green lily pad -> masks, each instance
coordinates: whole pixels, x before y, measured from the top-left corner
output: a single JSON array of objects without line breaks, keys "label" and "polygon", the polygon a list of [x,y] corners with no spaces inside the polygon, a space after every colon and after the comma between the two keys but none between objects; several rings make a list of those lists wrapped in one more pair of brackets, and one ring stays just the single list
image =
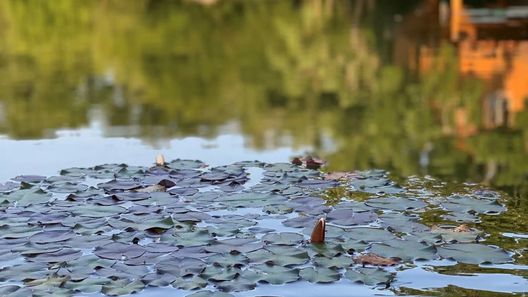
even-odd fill
[{"label": "green lily pad", "polygon": [[74,260],[79,258],[82,256],[82,252],[78,250],[67,248],[66,248],[61,249],[61,250],[49,253],[45,253],[34,256],[36,257],[29,258],[30,261],[43,262],[47,262],[51,263],[58,262],[65,262]]},{"label": "green lily pad", "polygon": [[25,263],[17,265],[5,267],[0,269],[0,281],[25,281],[45,278],[48,273],[48,265],[45,263],[35,263]]},{"label": "green lily pad", "polygon": [[51,230],[49,231],[45,231],[37,233],[31,236],[29,239],[31,242],[40,244],[58,242],[65,241],[70,239],[76,235],[72,232],[68,230]]},{"label": "green lily pad", "polygon": [[102,286],[101,292],[109,296],[119,296],[126,295],[139,292],[143,290],[145,286],[140,280],[133,281],[123,280],[116,280],[106,284]]},{"label": "green lily pad", "polygon": [[232,280],[236,278],[240,275],[241,271],[240,269],[233,267],[223,267],[213,266],[209,266],[204,269],[200,275],[202,278],[216,282],[224,281],[228,281]]},{"label": "green lily pad", "polygon": [[340,254],[345,253],[345,251],[342,246],[341,243],[333,243],[315,244],[311,243],[313,244],[308,245],[308,253],[312,256],[322,256],[330,258],[340,255]]},{"label": "green lily pad", "polygon": [[418,222],[420,217],[415,216],[411,216],[400,213],[385,213],[379,217],[381,221],[381,226],[386,227],[389,231],[396,232],[400,232],[412,234],[416,232],[422,232],[429,231],[430,228],[427,226]]},{"label": "green lily pad", "polygon": [[174,243],[178,246],[184,246],[188,247],[197,246],[204,246],[212,243],[216,238],[212,237],[206,229],[201,230],[197,230],[193,232],[179,232],[173,234],[174,239]]},{"label": "green lily pad", "polygon": [[170,258],[160,262],[155,265],[156,271],[161,274],[165,274],[165,273],[182,277],[195,275],[201,273],[207,265],[204,261],[195,258],[185,257],[179,257],[177,258]]},{"label": "green lily pad", "polygon": [[448,244],[438,248],[438,253],[441,257],[446,258],[453,259],[458,262],[470,264],[475,264],[490,263],[494,264],[507,263],[512,261],[511,257],[506,252],[501,249],[481,244],[471,243],[457,243],[455,244]]},{"label": "green lily pad", "polygon": [[62,181],[60,182],[55,182],[46,188],[49,191],[55,193],[78,193],[86,191],[90,187],[86,185],[78,182]]},{"label": "green lily pad", "polygon": [[233,254],[225,254],[219,255],[221,254],[214,255],[208,258],[207,259],[206,261],[214,265],[225,267],[240,267],[244,266],[249,263],[249,258],[246,256],[242,254],[235,253]]},{"label": "green lily pad", "polygon": [[342,229],[340,233],[341,237],[345,239],[345,241],[354,240],[352,241],[375,242],[381,242],[395,238],[394,234],[384,229],[379,228],[360,227],[356,228]]},{"label": "green lily pad", "polygon": [[238,193],[222,197],[219,201],[221,204],[232,207],[263,207],[271,205],[278,205],[283,204],[288,200],[284,197],[279,195],[272,194],[258,193]]},{"label": "green lily pad", "polygon": [[374,268],[360,267],[353,269],[348,269],[345,274],[345,277],[353,282],[362,283],[369,286],[382,285],[388,286],[394,277],[393,273],[390,273],[384,270],[379,268]]},{"label": "green lily pad", "polygon": [[126,210],[125,208],[118,206],[113,206],[91,205],[80,205],[76,206],[76,208],[72,210],[72,213],[77,216],[86,217],[99,218],[110,217],[125,212]]},{"label": "green lily pad", "polygon": [[269,214],[286,214],[291,213],[295,210],[292,207],[284,205],[268,205],[263,208],[263,211]]},{"label": "green lily pad", "polygon": [[246,254],[252,263],[266,263],[272,265],[287,266],[298,265],[306,263],[309,259],[308,253],[305,250],[291,246],[277,246],[269,245],[264,249],[260,249]]},{"label": "green lily pad", "polygon": [[370,199],[364,203],[370,206],[382,209],[387,209],[399,211],[403,211],[418,210],[424,208],[428,204],[420,200],[414,199],[395,197],[388,197],[386,198],[378,198]]},{"label": "green lily pad", "polygon": [[39,188],[33,189],[24,189],[16,191],[0,196],[0,199],[8,201],[11,203],[16,203],[17,206],[23,207],[28,206],[32,204],[39,203],[45,203],[50,200],[51,196],[50,194],[44,191]]},{"label": "green lily pad", "polygon": [[327,215],[328,221],[339,225],[347,226],[358,225],[362,225],[370,223],[376,220],[378,216],[374,213],[369,211],[364,211],[358,212],[352,209],[336,209],[332,211]]},{"label": "green lily pad", "polygon": [[277,285],[282,284],[293,282],[299,280],[299,270],[295,268],[289,268],[277,265],[260,264],[251,267],[251,269],[257,273],[259,282],[273,284]]},{"label": "green lily pad", "polygon": [[132,245],[116,242],[110,243],[103,246],[98,247],[94,250],[94,254],[101,258],[106,259],[120,260],[125,259],[137,258],[145,253],[145,249],[140,246],[136,245]]},{"label": "green lily pad", "polygon": [[204,288],[207,286],[207,281],[201,277],[195,276],[194,276],[190,278],[177,278],[172,284],[173,287],[184,290],[194,290]]},{"label": "green lily pad", "polygon": [[7,295],[16,291],[21,288],[20,286],[16,285],[5,285],[0,287],[0,296],[9,296]]},{"label": "green lily pad", "polygon": [[164,165],[168,167],[168,168],[175,169],[194,169],[206,167],[207,165],[201,161],[197,160],[190,160],[176,159],[174,160],[169,162]]},{"label": "green lily pad", "polygon": [[322,267],[316,268],[310,267],[300,269],[299,274],[302,279],[303,279],[313,283],[329,283],[337,281],[340,279],[340,275],[338,271],[331,269]]},{"label": "green lily pad", "polygon": [[389,258],[396,257],[402,259],[403,261],[422,260],[430,260],[435,258],[436,250],[434,247],[418,242],[410,240],[403,240],[395,239],[393,240],[389,240],[382,243],[374,243],[369,250],[369,252],[385,257]]},{"label": "green lily pad", "polygon": [[352,265],[354,260],[350,257],[343,255],[338,255],[333,257],[315,256],[312,259],[312,260],[315,266],[325,268],[339,269],[348,267]]},{"label": "green lily pad", "polygon": [[505,211],[505,208],[499,203],[496,200],[480,199],[463,196],[455,196],[450,196],[446,202],[442,202],[441,206],[450,211],[461,213],[470,212],[475,212],[481,214],[497,214]]},{"label": "green lily pad", "polygon": [[104,285],[110,282],[110,279],[106,278],[87,278],[82,280],[73,282],[74,281],[69,281],[64,284],[64,288],[69,289],[75,292],[88,293],[96,293],[100,292],[103,286]]}]

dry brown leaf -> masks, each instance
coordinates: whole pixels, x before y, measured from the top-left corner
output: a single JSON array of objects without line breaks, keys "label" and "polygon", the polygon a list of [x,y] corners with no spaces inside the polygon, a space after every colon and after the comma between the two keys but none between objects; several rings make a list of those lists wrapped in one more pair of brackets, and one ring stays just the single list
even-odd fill
[{"label": "dry brown leaf", "polygon": [[157,192],[165,192],[166,190],[166,189],[163,185],[155,184],[156,185],[151,185],[144,188],[140,188],[135,190],[137,192],[144,192],[148,193]]},{"label": "dry brown leaf", "polygon": [[453,232],[470,232],[472,231],[470,227],[466,224],[462,224],[453,229]]},{"label": "dry brown leaf", "polygon": [[302,166],[303,165],[303,161],[298,157],[295,157],[292,161],[291,160],[292,164],[299,166]]},{"label": "dry brown leaf", "polygon": [[392,266],[397,264],[402,260],[396,257],[392,258],[387,258],[377,255],[373,253],[368,253],[366,254],[360,255],[355,258],[355,262],[364,265],[368,265],[366,264],[377,266]]},{"label": "dry brown leaf", "polygon": [[320,159],[314,158],[310,156],[305,158],[305,164],[306,168],[311,169],[318,169],[325,164],[325,161]]},{"label": "dry brown leaf", "polygon": [[312,232],[311,237],[311,243],[324,243],[325,237],[325,229],[326,223],[324,218],[320,218],[316,224]]},{"label": "dry brown leaf", "polygon": [[434,233],[438,233],[455,232],[459,233],[464,232],[472,232],[473,230],[466,224],[462,224],[456,227],[450,227],[446,226],[442,227],[441,226],[433,225],[431,228],[431,232]]},{"label": "dry brown leaf", "polygon": [[332,173],[327,173],[324,177],[325,180],[340,180],[349,179],[353,177],[355,175],[351,172],[330,172]]},{"label": "dry brown leaf", "polygon": [[312,169],[318,169],[327,163],[325,161],[321,159],[315,158],[311,156],[308,156],[303,158],[297,157],[293,158],[291,162],[293,164],[299,166],[304,166],[305,168]]}]

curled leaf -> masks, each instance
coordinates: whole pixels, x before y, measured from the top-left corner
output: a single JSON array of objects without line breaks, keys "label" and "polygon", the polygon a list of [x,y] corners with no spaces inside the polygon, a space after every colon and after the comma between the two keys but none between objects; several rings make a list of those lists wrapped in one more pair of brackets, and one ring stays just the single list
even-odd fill
[{"label": "curled leaf", "polygon": [[326,224],[325,220],[324,218],[320,218],[316,224],[312,232],[311,237],[311,242],[314,243],[324,243],[325,238]]}]

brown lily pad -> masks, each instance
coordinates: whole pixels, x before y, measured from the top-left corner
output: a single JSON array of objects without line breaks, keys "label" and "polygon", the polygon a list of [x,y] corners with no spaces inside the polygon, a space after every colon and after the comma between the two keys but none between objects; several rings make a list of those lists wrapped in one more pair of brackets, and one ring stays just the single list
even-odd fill
[{"label": "brown lily pad", "polygon": [[401,260],[398,258],[388,258],[377,255],[373,253],[368,253],[366,254],[360,255],[358,256],[354,259],[356,263],[359,263],[363,265],[363,266],[367,265],[382,266],[391,266],[399,264]]}]

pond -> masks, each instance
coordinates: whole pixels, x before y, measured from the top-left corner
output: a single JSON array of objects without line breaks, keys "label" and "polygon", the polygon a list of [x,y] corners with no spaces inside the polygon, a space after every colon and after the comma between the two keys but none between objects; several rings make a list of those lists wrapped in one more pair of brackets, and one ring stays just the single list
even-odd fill
[{"label": "pond", "polygon": [[[407,1],[403,4],[390,1],[223,1],[207,0],[185,1],[1,1],[0,11],[0,186],[19,175],[57,176],[62,169],[110,164],[150,167],[159,152],[168,159],[201,160],[211,168],[255,160],[269,164],[243,168],[250,175],[241,192],[261,184],[258,174],[273,164],[289,163],[294,156],[315,155],[328,161],[317,180],[334,171],[354,172],[353,178],[339,181],[340,185],[312,194],[327,199],[326,206],[335,211],[353,202],[353,206],[382,217],[357,226],[388,229],[399,238],[417,235],[381,225],[392,212],[417,221],[431,230],[434,226],[467,224],[482,236],[480,244],[502,248],[510,259],[489,264],[448,260],[438,252],[424,262],[409,260],[384,270],[397,273],[388,290],[375,286],[353,285],[344,270],[332,285],[296,281],[285,285],[262,285],[234,296],[328,296],[329,288],[337,296],[353,287],[357,295],[387,294],[456,296],[474,294],[494,296],[528,293],[527,277],[528,223],[528,113],[524,101],[528,96],[528,3],[519,0],[509,6],[500,1]],[[370,173],[382,174],[385,181],[405,190],[401,193],[382,194],[354,187],[354,178]],[[488,190],[501,208],[495,215],[474,205],[461,216],[449,216],[464,197],[482,202],[492,198],[478,196]],[[291,214],[270,214],[280,218],[248,218],[267,228],[309,236],[303,230],[282,225],[282,221],[299,212],[293,209]],[[261,208],[227,208],[206,210],[209,215],[255,215],[264,216]],[[366,201],[380,199],[416,199],[426,205],[417,209],[397,209],[406,203],[396,200],[387,208]],[[140,293],[145,296],[189,293],[167,288],[150,288]],[[53,193],[53,199],[65,199],[47,187],[58,181],[53,178],[35,186]],[[106,175],[103,180],[86,179],[75,181],[92,187],[108,181]],[[428,244],[440,250],[442,244],[435,243],[428,237]],[[334,224],[329,220],[329,239]],[[307,269],[311,266],[304,263],[297,269]],[[15,264],[2,261],[2,268]],[[296,248],[310,248],[302,242]]]}]

